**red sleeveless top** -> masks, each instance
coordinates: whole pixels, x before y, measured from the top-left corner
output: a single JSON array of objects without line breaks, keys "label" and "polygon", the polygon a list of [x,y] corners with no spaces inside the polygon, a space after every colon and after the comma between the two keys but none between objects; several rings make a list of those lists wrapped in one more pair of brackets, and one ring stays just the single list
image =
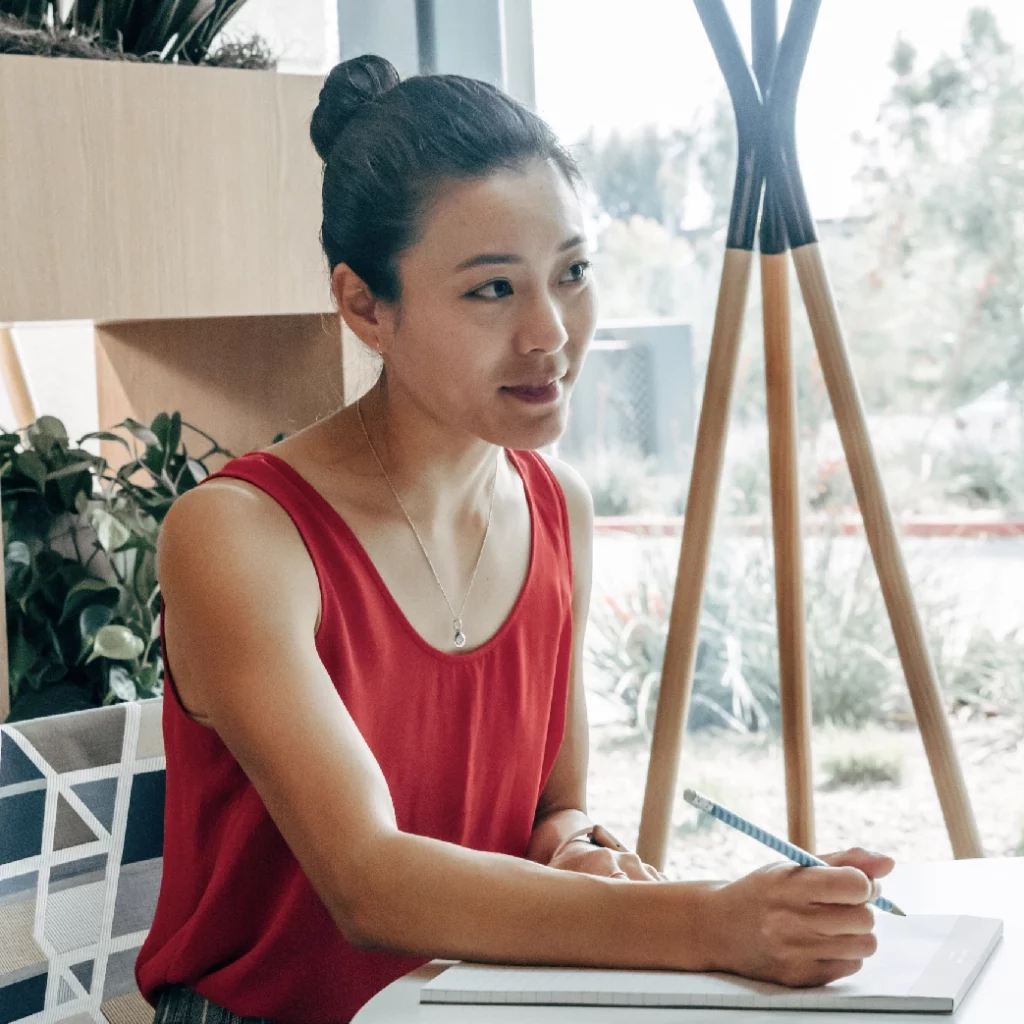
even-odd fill
[{"label": "red sleeveless top", "polygon": [[[216,474],[246,480],[277,500],[295,523],[317,571],[322,605],[316,648],[342,700],[386,775],[400,830],[479,849],[523,857],[530,839],[537,803],[563,739],[571,661],[572,572],[567,511],[561,487],[542,458],[532,451],[508,453],[522,479],[531,515],[532,546],[525,584],[508,618],[489,642],[465,655],[435,650],[416,633],[386,588],[364,548],[328,501],[283,459],[259,450],[229,462]],[[167,766],[163,876],[153,924],[136,962],[138,988],[154,1005],[160,986],[179,982],[238,1015],[299,1024],[347,1022],[372,995],[424,960],[382,951],[361,950],[347,943],[311,886],[248,779],[215,731],[188,717],[176,695],[161,628],[166,682],[163,721]]]}]

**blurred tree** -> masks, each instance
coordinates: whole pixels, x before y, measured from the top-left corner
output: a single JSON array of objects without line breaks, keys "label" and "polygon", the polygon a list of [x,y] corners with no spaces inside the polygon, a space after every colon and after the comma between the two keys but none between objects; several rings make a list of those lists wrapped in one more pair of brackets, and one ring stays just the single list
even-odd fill
[{"label": "blurred tree", "polygon": [[580,161],[600,209],[609,217],[625,222],[636,216],[658,222],[673,236],[686,229],[702,228],[723,223],[728,216],[736,148],[735,132],[730,105],[723,91],[713,99],[709,113],[701,113],[688,128],[676,128],[664,133],[649,124],[630,136],[615,131],[601,139],[591,130],[581,143]]},{"label": "blurred tree", "polygon": [[[947,417],[1002,382],[1019,409],[1024,405],[1024,177],[1024,65],[987,8],[971,10],[957,49],[923,65],[909,40],[897,39],[890,61],[892,83],[870,137],[861,137],[864,156],[857,207],[844,220],[818,223],[823,250],[848,339],[853,368],[868,412],[889,422],[895,432],[911,430],[909,419],[897,424],[896,415]],[[724,89],[691,127],[659,132],[653,126],[631,136],[587,137],[581,159],[599,216],[595,267],[604,318],[678,317],[692,324],[698,374],[708,355],[735,164],[735,131]],[[821,430],[834,433],[830,406],[793,274],[794,347],[801,432],[811,450]],[[764,426],[764,373],[759,287],[754,273],[734,398],[735,418],[759,430]],[[935,500],[949,501],[950,452],[898,453],[896,443],[883,457],[886,479],[907,475],[897,506],[919,509],[929,487]],[[1013,442],[1007,437],[993,457],[1009,474],[1001,507],[1024,503],[1024,436]],[[849,491],[840,456],[837,465],[844,495]]]},{"label": "blurred tree", "polygon": [[867,209],[872,213],[877,263],[870,273],[879,306],[890,305],[893,298],[909,307],[910,317],[880,318],[877,326],[892,337],[899,325],[915,332],[916,338],[902,342],[914,349],[918,392],[925,385],[938,407],[949,408],[978,395],[1002,380],[1008,381],[1019,398],[1024,390],[1024,216],[1019,198],[1024,194],[1024,73],[1018,53],[1005,40],[991,11],[981,6],[970,11],[959,50],[919,70],[915,48],[905,38],[897,41],[890,64],[896,80],[880,112],[878,136],[866,141],[868,156],[863,174]]}]

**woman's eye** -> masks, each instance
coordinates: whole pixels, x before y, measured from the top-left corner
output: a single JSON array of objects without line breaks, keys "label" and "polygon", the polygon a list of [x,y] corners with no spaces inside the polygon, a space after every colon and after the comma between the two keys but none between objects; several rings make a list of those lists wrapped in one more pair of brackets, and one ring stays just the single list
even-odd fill
[{"label": "woman's eye", "polygon": [[499,279],[483,285],[469,294],[474,297],[493,300],[507,297],[513,294],[513,290],[510,282],[506,279]]},{"label": "woman's eye", "polygon": [[591,265],[590,261],[578,261],[569,268],[569,283],[581,283],[585,281],[589,275]]}]

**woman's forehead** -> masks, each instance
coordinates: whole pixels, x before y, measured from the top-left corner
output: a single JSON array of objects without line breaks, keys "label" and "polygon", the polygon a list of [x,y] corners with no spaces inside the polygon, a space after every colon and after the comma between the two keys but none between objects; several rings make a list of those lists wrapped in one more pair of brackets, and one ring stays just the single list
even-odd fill
[{"label": "woman's forehead", "polygon": [[547,162],[533,161],[522,170],[498,170],[485,178],[454,182],[443,190],[431,205],[417,246],[429,251],[434,258],[449,256],[454,259],[452,267],[480,252],[516,253],[524,256],[556,249],[566,238],[583,233],[582,213],[576,194],[557,167]]}]

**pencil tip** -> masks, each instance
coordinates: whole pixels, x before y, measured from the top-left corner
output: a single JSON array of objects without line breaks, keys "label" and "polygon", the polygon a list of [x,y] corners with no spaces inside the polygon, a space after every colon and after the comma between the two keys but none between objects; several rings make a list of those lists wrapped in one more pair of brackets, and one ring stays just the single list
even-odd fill
[{"label": "pencil tip", "polygon": [[890,912],[897,916],[907,917],[906,913],[894,904],[893,904]]}]

